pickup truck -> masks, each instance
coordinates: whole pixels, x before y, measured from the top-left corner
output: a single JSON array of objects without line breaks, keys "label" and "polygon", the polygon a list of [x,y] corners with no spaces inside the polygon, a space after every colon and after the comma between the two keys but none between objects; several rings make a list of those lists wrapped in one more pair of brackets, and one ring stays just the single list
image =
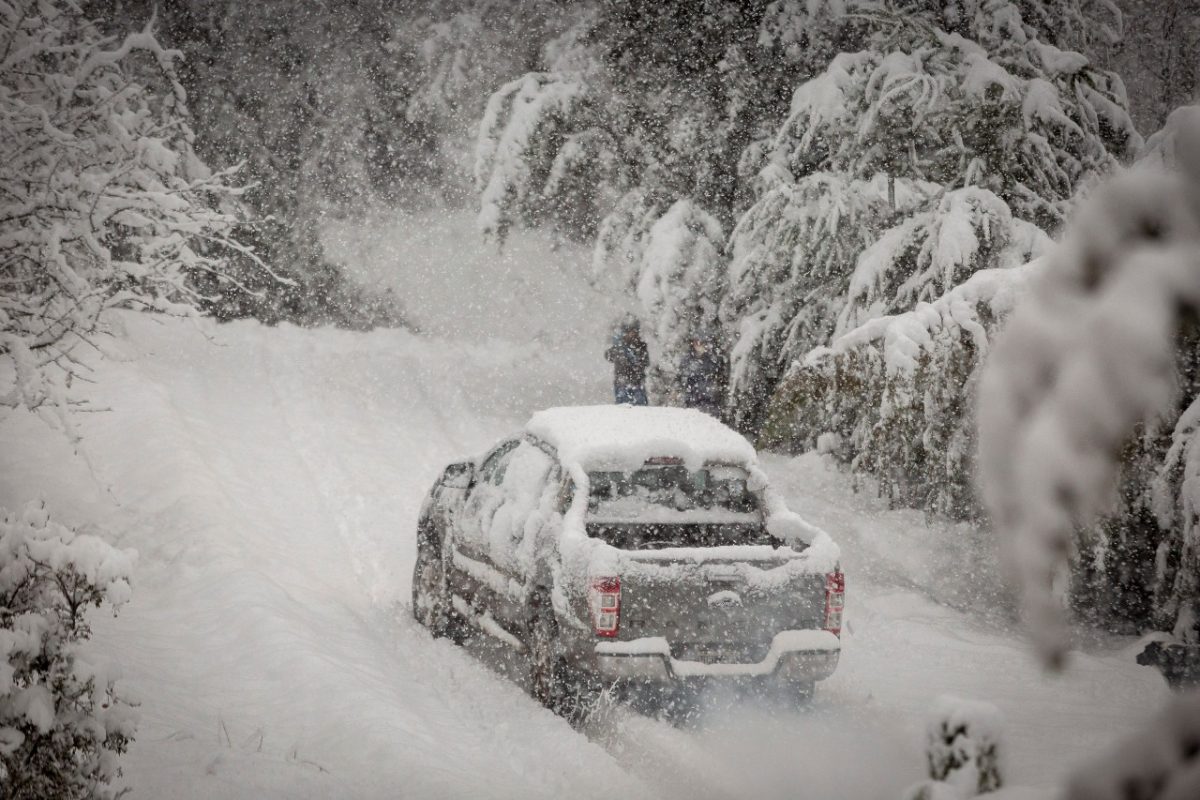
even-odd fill
[{"label": "pickup truck", "polygon": [[534,414],[522,432],[501,441],[481,457],[448,464],[428,494],[419,518],[413,585],[413,615],[434,634],[459,641],[479,630],[528,655],[531,691],[538,700],[565,717],[580,717],[599,688],[616,683],[663,686],[716,681],[763,682],[802,702],[811,696],[815,682],[830,676],[838,663],[844,590],[838,549],[829,536],[786,508],[758,467],[755,450],[743,437],[699,410],[600,405],[551,409]]}]

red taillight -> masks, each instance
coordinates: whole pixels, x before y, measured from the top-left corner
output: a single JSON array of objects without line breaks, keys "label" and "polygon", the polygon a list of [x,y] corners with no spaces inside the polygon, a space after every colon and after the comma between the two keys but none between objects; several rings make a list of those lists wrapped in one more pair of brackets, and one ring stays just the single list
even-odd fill
[{"label": "red taillight", "polygon": [[620,579],[615,577],[594,578],[590,584],[589,603],[592,616],[595,634],[600,637],[613,638],[617,636],[620,617]]},{"label": "red taillight", "polygon": [[825,599],[825,612],[824,629],[840,636],[844,603],[845,580],[842,572],[837,571],[827,574],[827,579]]}]

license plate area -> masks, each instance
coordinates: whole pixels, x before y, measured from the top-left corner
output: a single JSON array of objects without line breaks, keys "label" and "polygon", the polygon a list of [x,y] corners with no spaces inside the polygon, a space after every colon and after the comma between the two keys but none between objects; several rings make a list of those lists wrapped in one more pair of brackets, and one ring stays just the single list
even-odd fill
[{"label": "license plate area", "polygon": [[726,642],[690,642],[671,645],[671,655],[675,660],[698,662],[707,664],[728,663],[747,664],[760,662],[765,658],[770,646],[769,644]]}]

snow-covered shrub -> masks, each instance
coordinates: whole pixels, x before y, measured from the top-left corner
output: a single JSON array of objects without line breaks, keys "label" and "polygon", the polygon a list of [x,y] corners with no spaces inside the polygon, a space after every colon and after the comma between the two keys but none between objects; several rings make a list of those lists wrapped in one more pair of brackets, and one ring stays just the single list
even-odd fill
[{"label": "snow-covered shrub", "polygon": [[162,48],[149,27],[119,40],[107,36],[69,0],[20,0],[0,5],[0,223],[0,361],[11,365],[0,388],[0,407],[53,410],[64,424],[69,390],[82,371],[78,355],[91,347],[104,310],[123,306],[188,316],[203,298],[190,278],[207,275],[213,285],[232,281],[228,259],[240,256],[260,271],[264,267],[232,234],[242,218],[229,173],[213,173],[194,154],[184,91],[174,71],[178,52]]},{"label": "snow-covered shrub", "polygon": [[930,779],[912,787],[905,793],[905,800],[963,800],[999,790],[1003,786],[1001,747],[1002,717],[998,709],[990,703],[943,695],[936,698],[926,729],[925,750]]},{"label": "snow-covered shrub", "polygon": [[0,509],[0,693],[0,795],[17,800],[116,798],[120,794],[112,784],[122,774],[117,761],[135,735],[136,717],[129,703],[118,693],[113,669],[91,660],[82,643],[91,636],[86,613],[107,603],[115,609],[128,600],[135,553],[115,549],[94,535],[77,533],[52,520],[42,504],[33,502],[19,515]]},{"label": "snow-covered shrub", "polygon": [[1000,760],[1002,719],[999,710],[990,703],[968,700],[944,694],[936,699],[927,729],[926,748],[930,778],[956,787],[964,798],[997,790],[1003,785]]}]

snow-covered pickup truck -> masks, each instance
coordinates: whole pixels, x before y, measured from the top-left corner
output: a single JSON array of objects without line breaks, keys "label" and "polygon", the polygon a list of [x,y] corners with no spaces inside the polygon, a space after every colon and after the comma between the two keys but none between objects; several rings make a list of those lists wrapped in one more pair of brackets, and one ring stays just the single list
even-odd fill
[{"label": "snow-covered pickup truck", "polygon": [[430,492],[421,512],[413,584],[413,614],[435,634],[460,640],[474,627],[529,655],[531,689],[538,699],[559,713],[573,714],[598,686],[619,681],[672,685],[697,679],[752,681],[780,688],[799,700],[811,695],[814,682],[828,677],[838,664],[844,587],[837,547],[827,535],[787,509],[756,464],[756,452],[743,437],[700,411],[672,408],[601,406],[551,409],[535,414],[520,434],[504,440],[480,458],[448,465]]}]

